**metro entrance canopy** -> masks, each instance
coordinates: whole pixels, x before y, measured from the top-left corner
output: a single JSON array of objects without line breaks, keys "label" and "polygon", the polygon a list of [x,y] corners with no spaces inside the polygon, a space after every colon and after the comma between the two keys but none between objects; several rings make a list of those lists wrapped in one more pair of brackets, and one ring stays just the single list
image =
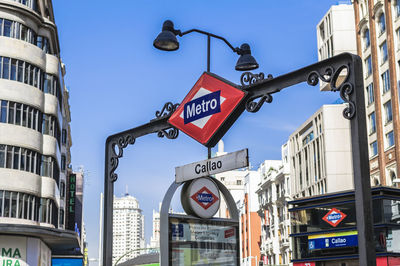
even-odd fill
[{"label": "metro entrance canopy", "polygon": [[[369,165],[363,82],[362,63],[359,56],[344,53],[274,78],[270,74],[266,79],[263,73],[255,74],[248,72],[243,73],[241,77],[241,85],[231,86],[238,90],[238,94],[244,94],[243,99],[238,98],[238,105],[232,108],[232,113],[226,114],[226,118],[220,120],[221,126],[214,131],[210,130],[200,142],[207,147],[211,147],[216,144],[233,124],[242,111],[246,110],[253,113],[258,112],[265,102],[272,103],[272,94],[279,92],[283,89],[305,81],[312,86],[318,85],[319,80],[329,83],[332,91],[339,91],[342,99],[347,105],[343,111],[344,117],[350,120],[351,128],[353,161],[354,185],[355,189],[358,242],[360,265],[375,265],[375,254],[372,219],[371,188],[369,178]],[[176,125],[171,122],[173,117],[178,120],[181,114],[176,113],[178,105],[168,102],[161,111],[156,111],[156,118],[146,124],[109,136],[106,141],[105,154],[105,203],[103,250],[103,265],[111,265],[112,257],[112,217],[114,188],[113,184],[117,179],[116,170],[124,149],[130,144],[134,144],[137,138],[152,133],[157,133],[158,137],[165,137],[169,139],[174,139],[178,137],[179,131]],[[187,125],[206,118],[207,107],[203,107],[203,102],[209,101],[208,106],[211,110],[209,114],[219,116],[218,109],[218,100],[221,109],[224,104],[221,97],[225,98],[222,89],[218,98],[218,93],[212,95],[218,88],[212,90],[208,88],[210,96],[201,99],[201,103],[194,101],[186,107],[190,112],[186,118]],[[186,104],[195,99],[195,92],[193,97],[187,97],[185,102],[179,107],[182,112]],[[192,134],[185,128],[185,117],[181,118],[182,131]],[[345,76],[344,81],[338,85],[338,77],[343,72]],[[217,76],[207,72],[206,76],[215,77]],[[204,95],[198,95],[197,99],[203,96]],[[207,122],[203,125],[207,127]]]}]

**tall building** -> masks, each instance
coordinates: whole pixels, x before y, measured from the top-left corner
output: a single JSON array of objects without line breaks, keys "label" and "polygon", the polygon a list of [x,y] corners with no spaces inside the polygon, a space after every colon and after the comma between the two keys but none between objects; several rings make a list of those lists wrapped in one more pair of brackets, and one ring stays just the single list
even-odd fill
[{"label": "tall building", "polygon": [[152,226],[153,226],[152,230],[152,235],[150,241],[150,248],[159,248],[160,246],[160,218],[161,202],[159,206],[159,211],[153,210],[153,217]]},{"label": "tall building", "polygon": [[342,116],[342,111],[345,107],[345,104],[324,105],[308,119],[293,133],[289,136],[289,152],[291,184],[291,197],[298,198],[311,196],[351,189],[353,188],[353,175],[350,130],[350,122]]},{"label": "tall building", "polygon": [[144,216],[141,209],[139,207],[139,203],[137,199],[127,193],[122,198],[114,197],[113,220],[113,266],[120,258],[119,263],[129,260],[143,253],[140,249],[145,248],[144,227]]},{"label": "tall building", "polygon": [[71,146],[69,94],[64,85],[65,67],[60,58],[60,45],[51,0],[0,0],[0,150],[0,247],[11,252],[1,253],[0,260],[5,265],[23,264],[36,265],[51,265],[50,260],[58,255],[81,255],[79,238],[75,232],[65,231],[65,191],[68,166],[71,161],[70,146]]},{"label": "tall building", "polygon": [[[316,29],[317,33],[318,59],[323,60],[344,52],[349,52],[355,54],[357,53],[354,21],[354,12],[351,4],[339,4],[331,7],[318,24]],[[321,90],[328,91],[331,89],[329,84],[321,81],[320,86]],[[342,73],[338,78],[338,82],[341,83],[346,73]]]},{"label": "tall building", "polygon": [[258,198],[256,192],[260,177],[258,171],[248,171],[244,180],[244,198],[240,200],[239,204],[240,220],[240,231],[241,235],[240,239],[241,259],[241,265],[252,266],[258,266],[261,258],[260,252],[261,234],[261,219],[257,212],[259,208]]},{"label": "tall building", "polygon": [[366,112],[368,123],[368,140],[370,160],[371,184],[376,185],[399,186],[400,180],[398,176],[400,169],[400,164],[398,163],[400,156],[400,133],[399,100],[398,83],[400,75],[399,71],[400,51],[400,1],[396,0],[391,1],[387,0],[353,0],[355,23],[357,54],[362,58],[363,64],[365,94]]},{"label": "tall building", "polygon": [[[241,169],[237,170],[228,171],[221,173],[215,175],[215,178],[224,184],[230,192],[233,198],[236,203],[244,199],[245,188],[244,186],[245,180],[245,176],[249,173],[249,169]],[[229,214],[226,202],[223,196],[220,202],[220,207],[216,215],[217,217],[224,218],[228,218]],[[218,144],[218,151],[215,156],[221,156],[226,154],[227,152],[224,151],[224,144],[221,139]]]},{"label": "tall building", "polygon": [[291,247],[289,235],[290,233],[290,219],[288,209],[288,201],[291,200],[290,193],[290,173],[288,147],[287,143],[282,146],[282,160],[266,161],[261,164],[258,170],[260,177],[260,182],[256,192],[258,196],[259,204],[259,208],[258,212],[261,218],[261,260],[264,265],[288,265],[291,260]]}]

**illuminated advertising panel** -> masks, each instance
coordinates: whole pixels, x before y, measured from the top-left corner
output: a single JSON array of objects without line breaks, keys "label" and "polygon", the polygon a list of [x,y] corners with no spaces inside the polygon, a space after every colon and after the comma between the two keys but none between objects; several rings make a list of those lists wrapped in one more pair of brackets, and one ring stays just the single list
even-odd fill
[{"label": "illuminated advertising panel", "polygon": [[170,218],[170,265],[178,266],[179,265],[239,265],[238,223],[228,221],[216,220],[184,219],[186,218]]},{"label": "illuminated advertising panel", "polygon": [[83,264],[83,259],[81,258],[52,258],[52,266],[82,266]]}]

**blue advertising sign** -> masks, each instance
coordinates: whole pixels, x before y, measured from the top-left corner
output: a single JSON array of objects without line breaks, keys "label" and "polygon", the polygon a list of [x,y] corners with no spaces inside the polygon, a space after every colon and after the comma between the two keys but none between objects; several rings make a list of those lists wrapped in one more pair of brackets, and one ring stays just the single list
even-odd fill
[{"label": "blue advertising sign", "polygon": [[83,259],[81,258],[52,258],[52,266],[82,266],[83,264]]},{"label": "blue advertising sign", "polygon": [[357,231],[349,231],[347,232],[341,232],[325,234],[308,236],[308,246],[309,250],[318,249],[334,248],[343,247],[351,247],[358,246],[358,236]]},{"label": "blue advertising sign", "polygon": [[172,237],[178,237],[182,238],[184,235],[183,224],[171,224],[171,229]]}]

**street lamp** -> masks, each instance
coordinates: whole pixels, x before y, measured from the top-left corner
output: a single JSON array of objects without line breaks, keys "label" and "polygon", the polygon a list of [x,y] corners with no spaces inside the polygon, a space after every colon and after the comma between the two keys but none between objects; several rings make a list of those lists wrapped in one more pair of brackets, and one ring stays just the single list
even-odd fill
[{"label": "street lamp", "polygon": [[[174,23],[170,20],[166,20],[163,24],[162,30],[153,42],[153,46],[159,50],[168,51],[174,51],[179,49],[179,43],[176,36],[183,36],[190,33],[195,32],[206,35],[207,37],[207,72],[210,72],[210,45],[211,37],[224,41],[231,50],[236,53],[240,56],[235,66],[235,70],[240,71],[247,71],[257,69],[259,66],[256,60],[251,54],[251,50],[249,44],[245,43],[240,46],[235,48],[224,38],[220,36],[204,31],[196,29],[192,29],[184,32],[174,29]],[[211,159],[211,149],[209,146],[208,151],[208,158]]]},{"label": "street lamp", "polygon": [[210,72],[210,41],[211,37],[224,41],[229,47],[234,52],[240,56],[236,64],[235,69],[239,71],[247,71],[257,69],[259,65],[251,54],[250,46],[246,43],[242,44],[239,49],[238,47],[234,48],[226,39],[220,36],[211,33],[196,29],[192,29],[184,32],[174,29],[174,25],[172,21],[166,20],[163,24],[162,31],[156,38],[153,43],[154,47],[160,50],[167,51],[174,51],[179,49],[179,43],[176,36],[183,36],[190,33],[195,32],[202,34],[207,35],[207,71]]}]

